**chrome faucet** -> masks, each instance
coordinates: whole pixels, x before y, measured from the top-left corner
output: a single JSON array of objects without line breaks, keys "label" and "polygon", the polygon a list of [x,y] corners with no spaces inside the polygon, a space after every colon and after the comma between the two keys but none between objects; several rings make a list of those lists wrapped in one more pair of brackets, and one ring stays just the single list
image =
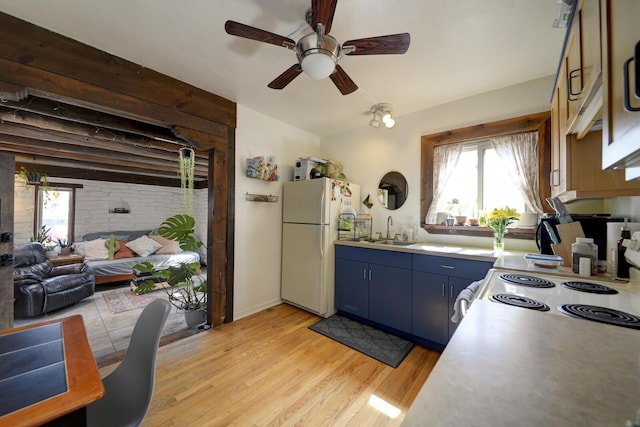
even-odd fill
[{"label": "chrome faucet", "polygon": [[386,235],[386,239],[390,239],[390,226],[394,224],[393,223],[392,217],[390,214],[387,219],[387,226]]}]

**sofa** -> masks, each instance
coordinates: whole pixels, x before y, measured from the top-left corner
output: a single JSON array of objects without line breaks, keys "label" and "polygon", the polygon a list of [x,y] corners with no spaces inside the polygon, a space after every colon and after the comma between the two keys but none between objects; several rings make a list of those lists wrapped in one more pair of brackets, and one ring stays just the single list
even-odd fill
[{"label": "sofa", "polygon": [[[160,269],[185,263],[201,262],[201,256],[198,252],[182,251],[179,247],[177,242],[166,239],[158,235],[152,230],[116,230],[90,233],[83,235],[83,241],[74,244],[74,251],[81,254],[88,269],[95,277],[96,284],[102,284],[121,281],[130,281],[133,277],[133,266],[138,263],[149,262],[155,267]],[[105,243],[112,234],[119,245],[119,249],[114,253],[114,259],[110,259]]]},{"label": "sofa", "polygon": [[94,276],[87,269],[86,265],[81,263],[54,267],[47,257],[44,249],[38,241],[22,245],[17,245],[14,249],[13,271],[14,291],[14,317],[33,317],[56,310],[75,303],[94,294],[95,286]]}]

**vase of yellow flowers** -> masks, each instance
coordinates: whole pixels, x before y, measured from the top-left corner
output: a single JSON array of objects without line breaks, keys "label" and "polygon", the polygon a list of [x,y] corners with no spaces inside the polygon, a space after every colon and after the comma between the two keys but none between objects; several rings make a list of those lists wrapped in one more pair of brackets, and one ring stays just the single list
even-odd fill
[{"label": "vase of yellow flowers", "polygon": [[516,210],[506,206],[501,209],[495,209],[488,214],[487,221],[487,225],[494,231],[493,248],[495,256],[502,256],[504,249],[504,237],[507,232],[507,227],[515,221],[519,219],[519,216]]}]

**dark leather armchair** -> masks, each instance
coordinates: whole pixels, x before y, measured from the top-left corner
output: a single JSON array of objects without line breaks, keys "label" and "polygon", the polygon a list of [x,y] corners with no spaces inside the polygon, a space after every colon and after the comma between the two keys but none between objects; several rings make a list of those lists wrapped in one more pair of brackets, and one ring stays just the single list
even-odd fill
[{"label": "dark leather armchair", "polygon": [[95,289],[95,277],[86,271],[86,265],[82,263],[54,267],[46,255],[44,249],[40,243],[34,242],[23,245],[17,245],[14,250],[14,317],[32,317],[58,309],[74,303],[92,295]]}]

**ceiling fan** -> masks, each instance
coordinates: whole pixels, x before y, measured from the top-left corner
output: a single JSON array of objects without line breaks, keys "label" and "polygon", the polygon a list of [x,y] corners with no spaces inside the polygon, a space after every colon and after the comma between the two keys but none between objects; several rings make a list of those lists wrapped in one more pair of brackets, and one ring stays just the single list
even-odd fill
[{"label": "ceiling fan", "polygon": [[306,21],[314,31],[302,37],[296,42],[292,39],[244,24],[229,20],[225,24],[225,29],[228,34],[284,47],[295,51],[298,61],[267,85],[273,89],[283,89],[303,71],[311,78],[318,80],[329,77],[344,96],[355,91],[358,87],[337,63],[345,55],[362,55],[403,54],[408,50],[410,43],[410,33],[403,33],[350,40],[340,45],[335,38],[329,35],[338,0],[312,0],[311,9],[307,12]]}]

